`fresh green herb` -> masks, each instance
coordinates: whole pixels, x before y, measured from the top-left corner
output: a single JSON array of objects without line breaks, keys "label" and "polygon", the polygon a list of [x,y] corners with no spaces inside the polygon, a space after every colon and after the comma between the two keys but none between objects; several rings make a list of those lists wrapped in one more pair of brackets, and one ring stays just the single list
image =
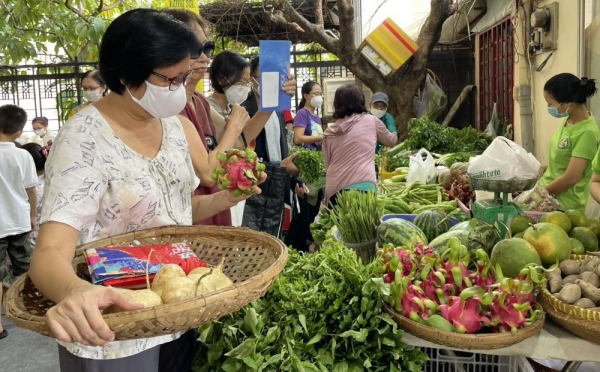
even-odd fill
[{"label": "fresh green herb", "polygon": [[408,124],[408,137],[404,144],[404,149],[417,150],[424,148],[431,152],[443,154],[461,152],[474,152],[481,153],[488,147],[492,140],[488,135],[471,127],[467,127],[462,129],[458,129],[441,125],[425,117],[420,119],[411,119]]},{"label": "fresh green herb", "polygon": [[307,149],[303,147],[295,147],[290,151],[290,155],[294,153],[299,152],[298,156],[294,159],[294,163],[300,170],[300,177],[306,182],[310,184],[316,182],[325,177],[326,170],[322,151],[318,151]]},{"label": "fresh green herb", "polygon": [[389,289],[380,278],[374,279],[374,265],[363,266],[354,253],[338,242],[328,239],[321,250],[313,254],[301,254],[291,249],[287,266],[264,297],[245,307],[240,311],[215,322],[201,327],[199,340],[203,345],[194,368],[195,372],[222,371],[228,372],[237,371],[292,372],[301,371],[374,371],[420,371],[426,357],[420,350],[407,347],[401,340],[403,333],[389,315],[382,312],[382,299]]},{"label": "fresh green herb", "polygon": [[330,217],[336,227],[337,227],[344,242],[349,243],[361,243],[370,241],[376,238],[376,231],[383,213],[383,206],[378,201],[377,194],[371,191],[365,192],[354,190],[349,190],[340,194],[337,198],[337,204],[330,213]]},{"label": "fresh green herb", "polygon": [[324,204],[320,207],[318,219],[310,225],[310,229],[313,239],[317,244],[321,245],[325,241],[327,232],[330,230],[333,225],[333,222],[330,217],[329,212]]}]

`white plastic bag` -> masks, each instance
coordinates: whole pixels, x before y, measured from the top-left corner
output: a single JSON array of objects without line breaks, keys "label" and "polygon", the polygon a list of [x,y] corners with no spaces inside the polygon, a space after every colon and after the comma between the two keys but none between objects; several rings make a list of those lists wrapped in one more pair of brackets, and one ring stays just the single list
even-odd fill
[{"label": "white plastic bag", "polygon": [[[427,74],[423,91],[421,92],[418,104],[417,118],[421,118],[427,116],[430,120],[435,121],[440,116],[447,106],[447,97],[442,89],[429,74]],[[416,106],[414,100],[412,105]]]},{"label": "white plastic bag", "polygon": [[492,138],[495,138],[497,135],[496,127],[497,129],[499,126],[499,122],[500,120],[497,113],[497,103],[494,103],[494,105],[491,118],[484,132],[484,133],[488,135]]},{"label": "white plastic bag", "polygon": [[[435,161],[432,155],[425,149],[421,149],[419,152],[412,156],[410,156],[409,169],[407,180],[408,183],[417,181],[423,183],[423,184],[436,182],[437,173],[437,169],[435,165]],[[423,155],[426,155],[425,159],[423,159]]]},{"label": "white plastic bag", "polygon": [[471,158],[468,173],[472,177],[485,179],[508,180],[518,179],[522,180],[529,179],[537,179],[539,175],[539,170],[541,165],[537,159],[531,154],[518,145],[504,137],[498,136],[494,140],[482,155]]}]

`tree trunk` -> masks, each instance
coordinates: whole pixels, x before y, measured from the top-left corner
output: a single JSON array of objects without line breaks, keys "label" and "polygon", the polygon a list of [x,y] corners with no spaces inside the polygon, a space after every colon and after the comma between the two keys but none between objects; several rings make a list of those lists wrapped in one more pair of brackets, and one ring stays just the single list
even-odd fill
[{"label": "tree trunk", "polygon": [[[272,0],[274,5],[274,11],[267,13],[266,20],[284,27],[293,32],[298,32],[320,44],[329,52],[337,55],[341,63],[374,92],[385,92],[389,98],[389,104],[388,111],[395,116],[397,129],[400,139],[405,139],[407,132],[407,122],[414,117],[413,100],[416,93],[423,82],[425,77],[429,57],[434,46],[439,39],[444,21],[453,13],[452,0],[431,0],[431,10],[429,16],[423,25],[420,33],[416,41],[419,49],[411,59],[407,62],[407,66],[402,69],[393,78],[388,80],[373,66],[368,62],[354,46],[354,37],[355,21],[353,4],[352,0],[337,0],[339,14],[340,36],[337,40],[326,34],[322,28],[310,22],[296,11],[289,0]],[[313,0],[313,4],[317,5],[321,4],[322,0]]]}]

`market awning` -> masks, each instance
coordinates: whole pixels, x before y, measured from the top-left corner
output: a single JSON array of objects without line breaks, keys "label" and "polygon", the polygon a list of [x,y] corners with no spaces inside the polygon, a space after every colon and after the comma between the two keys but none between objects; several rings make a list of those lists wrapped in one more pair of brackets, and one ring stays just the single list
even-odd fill
[{"label": "market awning", "polygon": [[471,29],[471,33],[478,33],[483,31],[494,25],[499,22],[506,17],[511,14],[513,0],[487,0],[487,11],[483,17],[477,21],[475,25]]}]

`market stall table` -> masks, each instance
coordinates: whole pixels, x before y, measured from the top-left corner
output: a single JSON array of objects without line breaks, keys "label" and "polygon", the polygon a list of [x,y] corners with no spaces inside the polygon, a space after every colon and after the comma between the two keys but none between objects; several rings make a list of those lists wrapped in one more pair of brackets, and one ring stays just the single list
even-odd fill
[{"label": "market stall table", "polygon": [[[520,356],[536,359],[558,359],[568,361],[562,371],[565,372],[575,372],[582,362],[600,362],[600,345],[592,343],[580,338],[561,327],[550,319],[546,318],[545,326],[539,334],[512,346],[494,350],[468,350],[468,352],[497,355]],[[410,346],[461,351],[465,350],[435,344],[424,340],[405,332],[402,340]]]}]

